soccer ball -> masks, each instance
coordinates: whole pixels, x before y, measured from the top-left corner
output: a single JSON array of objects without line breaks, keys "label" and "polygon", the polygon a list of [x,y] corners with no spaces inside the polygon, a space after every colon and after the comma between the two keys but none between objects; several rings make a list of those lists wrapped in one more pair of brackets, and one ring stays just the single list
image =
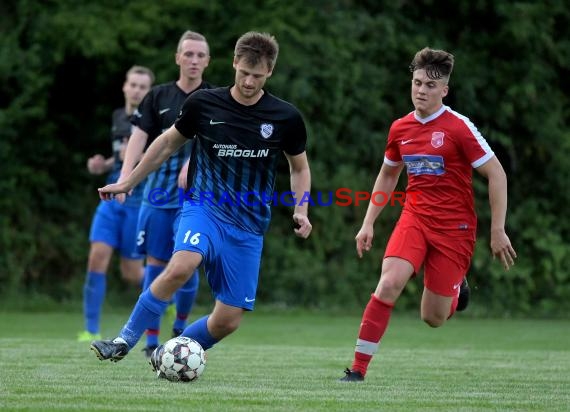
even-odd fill
[{"label": "soccer ball", "polygon": [[154,359],[157,361],[155,367],[158,377],[163,377],[172,382],[189,382],[198,379],[204,371],[206,361],[205,356],[205,352],[199,343],[192,339],[187,337],[179,336],[168,341],[163,345],[157,348],[157,353],[153,354]]}]

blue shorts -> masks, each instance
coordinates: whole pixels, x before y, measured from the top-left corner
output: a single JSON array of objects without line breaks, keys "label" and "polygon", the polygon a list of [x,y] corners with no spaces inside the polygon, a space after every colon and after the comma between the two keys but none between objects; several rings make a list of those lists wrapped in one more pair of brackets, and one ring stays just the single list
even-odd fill
[{"label": "blue shorts", "polygon": [[141,254],[137,252],[136,243],[137,224],[139,212],[139,207],[126,206],[114,200],[110,201],[101,201],[96,209],[91,226],[89,238],[90,242],[102,242],[119,251],[121,256],[125,258],[138,260],[144,258]]},{"label": "blue shorts", "polygon": [[160,209],[142,204],[138,218],[137,237],[137,251],[143,255],[150,256],[163,261],[169,261],[173,252],[174,242],[174,238],[180,217],[180,208],[166,209]]},{"label": "blue shorts", "polygon": [[174,251],[191,251],[200,253],[203,258],[203,264],[208,282],[211,288],[214,298],[227,305],[238,307],[248,310],[253,310],[256,295],[263,244],[263,236],[242,230],[231,224],[222,221],[216,218],[204,208],[199,206],[191,206],[185,201],[176,237]]}]

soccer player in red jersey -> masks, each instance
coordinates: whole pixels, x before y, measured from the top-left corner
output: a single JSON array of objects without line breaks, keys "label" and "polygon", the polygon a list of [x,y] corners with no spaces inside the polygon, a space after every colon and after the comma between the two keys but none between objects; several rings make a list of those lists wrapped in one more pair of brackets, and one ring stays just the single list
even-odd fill
[{"label": "soccer player in red jersey", "polygon": [[[443,104],[443,99],[448,93],[448,84],[454,63],[454,56],[446,51],[424,48],[416,53],[410,67],[412,74],[411,97],[415,110],[393,122],[389,132],[384,161],[372,191],[390,193],[394,190],[404,166],[407,168],[408,180],[406,191],[419,193],[413,200],[406,202],[385,250],[379,282],[364,311],[356,345],[352,368],[346,370],[340,381],[355,382],[364,380],[370,362],[388,325],[393,307],[409,279],[424,268],[424,287],[421,304],[421,318],[431,327],[441,327],[457,309],[459,293],[471,261],[475,243],[477,218],[474,208],[472,181],[472,168],[487,179],[491,214],[491,250],[507,270],[513,265],[516,254],[505,231],[507,200],[507,179],[502,166],[485,140],[471,121]],[[356,247],[359,257],[371,248],[374,233],[372,226],[384,207],[370,202],[362,226],[356,237]]]}]

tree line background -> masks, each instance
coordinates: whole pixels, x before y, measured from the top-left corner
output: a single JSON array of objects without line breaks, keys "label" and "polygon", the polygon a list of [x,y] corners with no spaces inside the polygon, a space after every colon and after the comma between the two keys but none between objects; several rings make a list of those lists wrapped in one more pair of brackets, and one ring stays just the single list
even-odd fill
[{"label": "tree line background", "polygon": [[[233,83],[232,55],[236,39],[248,30],[269,31],[278,39],[281,49],[274,76],[267,82],[267,90],[295,104],[305,116],[309,133],[308,153],[313,175],[313,190],[327,192],[342,187],[370,191],[382,161],[387,132],[392,121],[411,111],[409,63],[416,51],[426,46],[446,49],[457,57],[446,103],[475,122],[503,163],[509,178],[508,233],[519,257],[514,268],[507,273],[489,254],[489,211],[485,181],[474,173],[477,211],[479,216],[478,241],[469,276],[475,302],[470,313],[484,315],[566,316],[570,311],[570,222],[565,211],[570,201],[570,133],[567,125],[570,115],[570,12],[563,2],[460,0],[452,2],[431,1],[313,0],[222,1],[176,0],[155,1],[11,0],[0,4],[0,300],[6,304],[80,302],[87,256],[89,224],[98,200],[96,190],[105,180],[86,173],[86,158],[96,153],[110,154],[109,132],[111,111],[123,103],[121,88],[126,70],[135,63],[153,68],[159,83],[177,79],[178,71],[173,55],[180,35],[188,28],[205,34],[209,41],[212,59],[204,77],[213,84],[226,85]],[[274,218],[265,242],[258,298],[260,304],[360,311],[376,285],[385,244],[400,210],[396,207],[387,208],[375,226],[376,237],[373,250],[362,259],[356,258],[354,238],[366,210],[366,204],[356,207],[314,207],[309,211],[314,228],[310,240],[298,240],[291,231],[289,207],[274,207]],[[421,276],[409,284],[398,306],[416,310],[422,285]],[[129,292],[119,280],[110,282],[110,295],[122,299]],[[283,158],[277,190],[288,190],[287,164]],[[212,301],[205,280],[198,300],[206,305]],[[399,188],[406,187],[403,175]]]}]

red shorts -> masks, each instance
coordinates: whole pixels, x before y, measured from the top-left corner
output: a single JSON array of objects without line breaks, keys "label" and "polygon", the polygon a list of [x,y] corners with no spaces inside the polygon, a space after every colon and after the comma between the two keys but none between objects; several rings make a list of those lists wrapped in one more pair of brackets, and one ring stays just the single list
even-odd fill
[{"label": "red shorts", "polygon": [[447,234],[431,230],[420,222],[418,218],[409,213],[402,213],[388,242],[384,257],[397,257],[407,260],[412,264],[416,275],[424,265],[424,286],[431,291],[441,296],[454,296],[458,294],[459,287],[470,266],[475,244],[475,233],[466,233],[460,236]]}]

